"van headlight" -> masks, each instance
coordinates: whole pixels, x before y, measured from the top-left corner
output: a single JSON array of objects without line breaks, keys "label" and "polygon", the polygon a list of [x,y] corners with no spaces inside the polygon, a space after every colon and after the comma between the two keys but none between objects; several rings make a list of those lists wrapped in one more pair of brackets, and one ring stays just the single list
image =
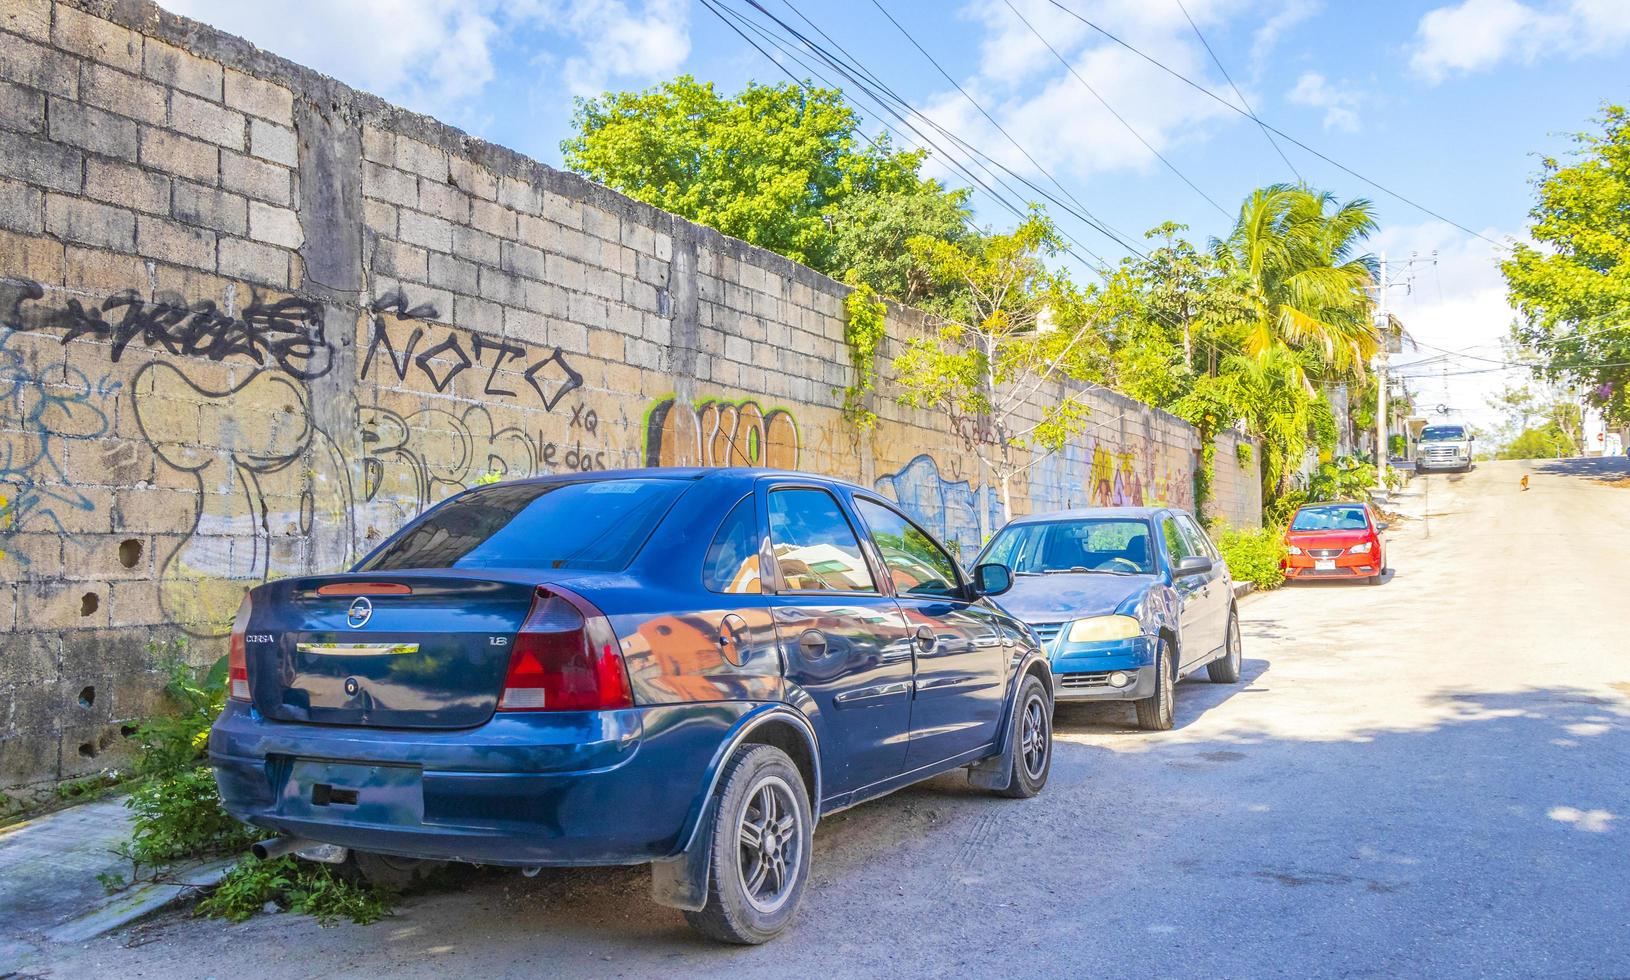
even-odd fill
[{"label": "van headlight", "polygon": [[1099,642],[1132,638],[1142,635],[1142,628],[1138,620],[1128,616],[1111,615],[1073,621],[1068,634],[1068,641],[1073,643],[1082,642]]}]

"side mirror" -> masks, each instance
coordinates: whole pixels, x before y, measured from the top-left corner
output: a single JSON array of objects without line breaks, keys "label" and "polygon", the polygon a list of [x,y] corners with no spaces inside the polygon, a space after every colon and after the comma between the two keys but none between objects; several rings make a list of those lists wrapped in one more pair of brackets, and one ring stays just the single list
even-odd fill
[{"label": "side mirror", "polygon": [[1389,526],[1388,522],[1378,522],[1376,525],[1377,532],[1386,531]]},{"label": "side mirror", "polygon": [[1212,559],[1206,556],[1199,556],[1188,556],[1179,561],[1174,571],[1176,576],[1183,577],[1208,573],[1214,568]]},{"label": "side mirror", "polygon": [[974,589],[977,594],[983,596],[996,596],[1011,590],[1013,579],[1012,573],[1007,566],[997,563],[983,563],[974,568]]}]

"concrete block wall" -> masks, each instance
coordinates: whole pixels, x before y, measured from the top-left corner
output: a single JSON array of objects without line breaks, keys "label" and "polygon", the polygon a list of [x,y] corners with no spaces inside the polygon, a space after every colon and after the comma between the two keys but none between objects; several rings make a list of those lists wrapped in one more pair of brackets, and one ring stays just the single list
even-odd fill
[{"label": "concrete block wall", "polygon": [[[0,669],[0,787],[50,784],[119,762],[131,721],[158,705],[160,644],[181,642],[195,664],[215,659],[244,589],[274,576],[342,569],[426,506],[492,472],[505,476],[663,464],[787,466],[840,475],[890,493],[969,554],[978,546],[981,510],[994,525],[997,499],[965,451],[934,415],[897,406],[885,381],[876,401],[881,425],[864,439],[840,416],[841,391],[851,378],[841,320],[844,287],[812,271],[411,113],[140,0],[0,0]],[[1036,465],[1017,494],[1018,510],[1101,503],[1191,503],[1196,437],[1181,421],[1106,392],[1092,395],[1093,428],[1065,453]],[[893,309],[888,356],[925,323],[914,311]],[[1227,497],[1235,523],[1255,523],[1258,507],[1246,491]]]}]

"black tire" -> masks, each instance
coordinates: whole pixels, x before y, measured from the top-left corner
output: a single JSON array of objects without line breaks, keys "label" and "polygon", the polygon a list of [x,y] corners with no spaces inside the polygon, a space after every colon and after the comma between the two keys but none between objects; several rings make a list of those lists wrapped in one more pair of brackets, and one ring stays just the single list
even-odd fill
[{"label": "black tire", "polygon": [[1168,731],[1174,726],[1175,679],[1176,669],[1174,653],[1168,641],[1161,639],[1157,653],[1155,692],[1149,697],[1133,702],[1139,727],[1149,731]]},{"label": "black tire", "polygon": [[1208,680],[1213,683],[1231,684],[1238,683],[1241,677],[1242,657],[1242,646],[1239,634],[1237,611],[1231,607],[1230,611],[1225,642],[1226,651],[1224,657],[1207,665]]},{"label": "black tire", "polygon": [[1371,586],[1378,586],[1382,585],[1385,577],[1386,570],[1384,567],[1375,575],[1367,579],[1367,584]]},{"label": "black tire", "polygon": [[[711,825],[706,828],[711,855],[706,904],[700,911],[685,911],[686,920],[701,934],[717,941],[746,945],[762,944],[776,937],[791,924],[806,884],[810,865],[813,820],[802,774],[784,751],[769,745],[745,745],[727,764],[720,782]],[[765,830],[774,828],[775,834],[766,837]]]},{"label": "black tire", "polygon": [[1049,776],[1052,753],[1052,739],[1053,703],[1045,684],[1033,674],[1027,674],[1022,680],[1018,696],[1010,736],[1012,740],[1012,765],[1008,787],[994,792],[1000,796],[1017,799],[1034,797],[1043,789]]},{"label": "black tire", "polygon": [[446,866],[446,861],[409,858],[366,852],[352,851],[352,861],[357,873],[366,883],[385,890],[397,892],[405,891],[421,883]]}]

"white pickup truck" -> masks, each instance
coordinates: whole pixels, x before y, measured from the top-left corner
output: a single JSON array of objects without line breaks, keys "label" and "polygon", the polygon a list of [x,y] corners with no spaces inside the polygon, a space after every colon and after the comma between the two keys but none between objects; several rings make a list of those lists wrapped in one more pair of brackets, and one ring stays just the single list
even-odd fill
[{"label": "white pickup truck", "polygon": [[1468,432],[1465,426],[1458,424],[1427,425],[1420,434],[1416,463],[1417,470],[1423,472],[1431,470],[1454,470],[1460,472],[1467,472],[1472,466],[1472,443],[1475,437]]}]

